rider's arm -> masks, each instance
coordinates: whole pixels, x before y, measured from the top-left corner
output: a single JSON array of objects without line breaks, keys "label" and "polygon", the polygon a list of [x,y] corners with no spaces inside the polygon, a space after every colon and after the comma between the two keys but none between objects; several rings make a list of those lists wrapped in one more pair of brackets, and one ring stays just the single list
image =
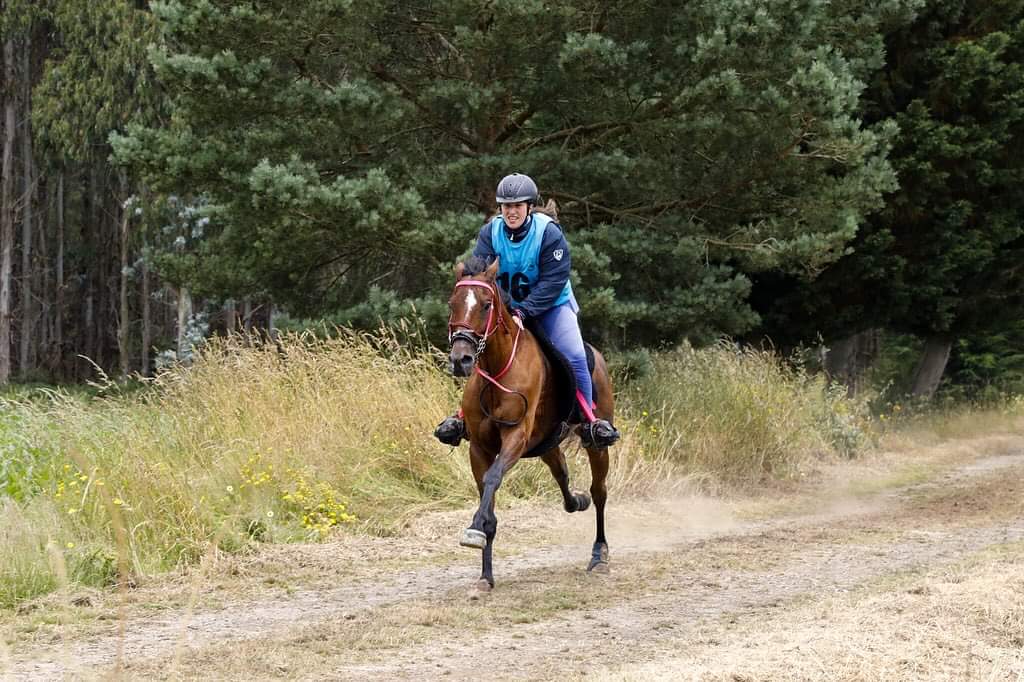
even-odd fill
[{"label": "rider's arm", "polygon": [[486,223],[481,229],[479,233],[477,242],[473,252],[473,256],[483,258],[489,266],[494,261],[497,255],[493,247],[491,239],[491,223]]},{"label": "rider's arm", "polygon": [[546,229],[539,256],[539,278],[526,298],[518,306],[529,316],[535,316],[543,313],[550,309],[563,291],[571,271],[571,259],[568,244],[558,224],[550,223]]}]

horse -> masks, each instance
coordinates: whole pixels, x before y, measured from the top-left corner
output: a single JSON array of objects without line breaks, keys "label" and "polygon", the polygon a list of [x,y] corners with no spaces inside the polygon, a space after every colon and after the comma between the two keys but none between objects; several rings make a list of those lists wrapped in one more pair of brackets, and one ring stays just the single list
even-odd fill
[{"label": "horse", "polygon": [[[549,468],[562,493],[565,512],[585,512],[593,501],[596,514],[596,537],[587,571],[602,573],[609,570],[609,552],[605,533],[604,514],[607,497],[606,480],[609,464],[608,447],[586,446],[592,477],[590,496],[569,490],[569,473],[560,442],[568,432],[559,416],[558,388],[554,383],[555,372],[536,337],[510,311],[495,280],[500,266],[497,260],[488,267],[481,259],[472,259],[455,267],[456,282],[449,303],[449,369],[455,376],[469,376],[462,400],[462,409],[469,438],[469,457],[479,496],[479,506],[469,527],[462,532],[459,544],[482,551],[482,571],[476,587],[485,593],[493,588],[492,552],[497,526],[493,499],[507,472],[524,456],[538,456]],[[611,380],[603,356],[594,349],[593,378],[596,416],[611,421],[615,412]]]}]

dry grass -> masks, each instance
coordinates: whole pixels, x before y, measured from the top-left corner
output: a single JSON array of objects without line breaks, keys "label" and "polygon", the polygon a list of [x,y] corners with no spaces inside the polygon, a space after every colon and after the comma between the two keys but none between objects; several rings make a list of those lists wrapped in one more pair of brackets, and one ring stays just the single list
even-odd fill
[{"label": "dry grass", "polygon": [[693,639],[678,643],[685,655],[671,655],[651,661],[587,675],[585,679],[606,682],[652,682],[658,680],[882,680],[957,679],[1014,680],[1024,679],[1024,579],[1020,578],[1024,560],[1024,545],[1017,544],[990,551],[956,567],[946,567],[915,576],[905,576],[847,594],[829,595],[776,615],[754,614],[740,623],[707,623]]},{"label": "dry grass", "polygon": [[[348,333],[326,340],[294,335],[275,345],[252,345],[241,339],[220,340],[205,349],[194,366],[171,368],[140,393],[85,399],[56,391],[44,399],[8,400],[0,424],[0,438],[6,447],[0,481],[12,498],[0,506],[0,540],[16,551],[0,554],[0,606],[13,606],[56,587],[62,570],[71,585],[104,586],[191,566],[215,551],[242,555],[273,543],[317,542],[341,531],[384,536],[399,534],[426,513],[467,507],[477,498],[464,449],[444,448],[431,437],[434,425],[457,404],[460,387],[442,372],[436,353],[398,344],[392,336]],[[609,485],[617,499],[678,491],[695,481],[706,490],[807,471],[808,463],[847,454],[866,443],[860,409],[812,378],[786,367],[770,354],[722,346],[698,352],[686,348],[660,356],[653,376],[621,391],[618,423],[625,436],[616,447]],[[548,469],[535,461],[517,465],[501,489],[499,507],[535,500],[558,502]],[[590,486],[586,455],[573,445],[567,451],[575,489]]]},{"label": "dry grass", "polygon": [[[1023,516],[1021,498],[1012,489],[1019,478],[1019,458],[973,460],[1020,443],[1007,436],[979,441],[976,449],[932,447],[917,453],[941,483],[914,487],[867,514],[763,527],[750,535],[734,525],[722,501],[673,496],[662,506],[647,502],[616,503],[609,530],[615,556],[615,572],[596,579],[580,570],[593,525],[592,515],[552,516],[558,505],[519,504],[502,512],[502,548],[533,549],[541,560],[512,570],[513,560],[500,559],[501,586],[485,601],[470,601],[448,589],[460,581],[424,582],[402,596],[405,579],[388,586],[398,572],[425,561],[464,566],[468,586],[477,559],[468,553],[455,560],[443,553],[466,518],[465,511],[433,513],[411,521],[400,542],[345,536],[320,545],[276,546],[250,557],[210,551],[174,597],[144,588],[122,596],[135,604],[124,617],[130,634],[147,630],[146,598],[160,611],[154,620],[181,624],[149,648],[134,647],[124,679],[367,678],[427,679],[451,670],[453,679],[469,678],[481,650],[491,651],[497,679],[519,672],[532,679],[561,679],[578,670],[611,679],[907,679],[961,677],[950,672],[980,652],[991,659],[963,669],[964,675],[1006,677],[1015,669],[989,665],[1002,650],[998,638],[1020,625],[1020,597],[996,581],[976,581],[956,592],[956,582],[995,572],[1005,577],[1024,563],[1024,548],[1014,545],[926,575],[888,575],[901,569],[889,561],[930,538],[949,538],[938,560],[947,561],[979,531],[990,533]],[[8,621],[0,614],[0,627],[39,627],[35,633],[6,634],[16,650],[30,640],[42,651],[65,638],[64,651],[96,652],[124,638],[107,632],[107,644],[85,645],[83,635],[100,633],[97,618],[112,609],[71,606],[67,594],[47,597],[52,605]],[[225,641],[232,615],[267,609],[277,614],[314,585],[325,609],[301,609],[250,632],[253,640]],[[889,476],[885,459],[895,466],[914,453],[893,453],[836,468],[837,482],[861,467],[864,478]],[[192,607],[209,618],[221,604],[229,607],[218,626],[190,630]],[[379,587],[396,601],[370,607],[359,604],[359,593]],[[99,672],[103,665],[75,659],[63,663],[73,673]],[[920,666],[901,668],[883,659],[887,640],[895,653]],[[956,462],[974,467],[969,477],[945,477],[944,469]],[[330,582],[353,586],[354,605],[338,598]],[[967,652],[956,636],[994,639]],[[986,634],[978,616],[987,608],[997,626]],[[201,638],[197,650],[182,648],[190,633]],[[954,575],[941,590],[924,581]],[[839,564],[855,579],[829,577]],[[821,500],[834,500],[834,490],[818,489]],[[929,609],[918,609],[922,598],[933,599]],[[575,546],[565,561],[562,544]],[[684,544],[673,550],[665,545],[682,539]],[[265,593],[251,589],[266,580]],[[989,604],[986,590],[999,600]]]},{"label": "dry grass", "polygon": [[[958,676],[949,672],[983,651],[995,662],[1021,637],[1024,614],[1023,545],[1004,546],[926,574],[906,573],[874,554],[892,544],[913,545],[918,532],[968,528],[977,520],[992,520],[990,507],[1017,519],[1022,508],[1011,509],[992,494],[1009,480],[1004,473],[948,488],[938,487],[917,501],[850,525],[790,527],[749,535],[728,535],[670,552],[664,545],[652,554],[619,555],[611,576],[590,577],[577,566],[546,566],[516,572],[484,601],[467,600],[464,594],[441,591],[366,610],[357,604],[341,617],[299,617],[294,627],[273,627],[256,640],[215,643],[168,658],[136,662],[129,670],[130,678],[173,677],[238,677],[381,679],[402,671],[401,679],[424,679],[450,670],[454,679],[465,679],[480,651],[489,651],[488,670],[495,678],[565,679],[570,671],[587,669],[587,679],[929,679]],[[844,556],[859,577],[837,591],[831,581],[829,556]],[[970,676],[1006,670],[983,663],[962,669]],[[959,501],[966,514],[935,514]],[[625,632],[637,638],[633,644],[614,640]],[[627,666],[601,670],[612,661],[631,661]],[[691,509],[676,509],[677,521],[684,522]],[[660,529],[647,527],[652,539],[662,536]],[[890,650],[903,660],[886,660]]]},{"label": "dry grass", "polygon": [[717,480],[740,484],[760,481],[767,477],[789,477],[800,473],[811,459],[827,455],[852,455],[869,445],[868,422],[865,407],[847,400],[842,392],[827,386],[821,377],[812,377],[783,363],[773,353],[723,344],[698,352],[687,346],[656,357],[652,374],[629,387],[629,412],[641,423],[638,432],[649,458],[682,464],[690,471],[702,472]]}]

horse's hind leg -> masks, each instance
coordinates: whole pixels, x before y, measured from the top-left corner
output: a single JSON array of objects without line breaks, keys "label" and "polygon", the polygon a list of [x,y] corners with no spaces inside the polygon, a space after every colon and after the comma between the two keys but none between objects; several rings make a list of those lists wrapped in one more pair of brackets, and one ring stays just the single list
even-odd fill
[{"label": "horse's hind leg", "polygon": [[604,510],[607,498],[606,479],[609,467],[608,448],[587,448],[592,476],[591,494],[593,499],[596,515],[596,537],[592,553],[592,557],[587,570],[597,572],[608,572],[609,552],[605,534]]},{"label": "horse's hind leg", "polygon": [[568,470],[564,455],[560,448],[556,447],[541,456],[541,458],[549,468],[559,487],[563,496],[565,510],[570,513],[587,510],[590,504],[590,499],[585,493],[572,493],[569,487],[569,481]]},{"label": "horse's hind leg", "polygon": [[[596,538],[588,571],[601,572],[608,572],[609,552],[605,535],[605,520],[604,515],[607,496],[606,482],[609,466],[608,448],[587,447],[589,457],[592,477],[591,493],[595,507],[596,517]],[[595,367],[592,377],[597,397],[595,413],[602,418],[612,421],[614,413],[614,393],[609,373],[603,356],[595,350]]]}]

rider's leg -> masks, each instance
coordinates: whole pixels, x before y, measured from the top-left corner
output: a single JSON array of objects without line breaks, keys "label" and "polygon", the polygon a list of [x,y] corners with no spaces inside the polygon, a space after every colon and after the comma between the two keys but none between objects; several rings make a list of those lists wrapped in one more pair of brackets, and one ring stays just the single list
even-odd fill
[{"label": "rider's leg", "polygon": [[569,303],[555,307],[539,316],[538,321],[553,344],[569,360],[577,385],[577,397],[584,420],[588,422],[588,427],[583,440],[592,440],[599,445],[610,445],[618,439],[619,433],[608,421],[598,418],[594,413],[592,379],[587,365],[586,354],[576,315]]}]

